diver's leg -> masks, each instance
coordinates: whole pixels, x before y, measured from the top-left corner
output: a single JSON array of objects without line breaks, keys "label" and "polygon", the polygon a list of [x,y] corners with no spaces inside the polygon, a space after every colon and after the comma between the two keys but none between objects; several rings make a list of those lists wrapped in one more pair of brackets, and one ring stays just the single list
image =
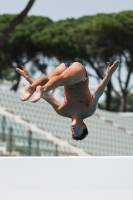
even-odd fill
[{"label": "diver's leg", "polygon": [[25,101],[29,99],[33,94],[35,91],[37,86],[40,85],[42,86],[46,84],[49,80],[55,76],[57,76],[64,72],[66,69],[66,67],[64,63],[61,64],[51,72],[48,76],[44,76],[40,77],[35,80],[34,81],[31,85],[27,85],[24,90],[23,94],[22,94],[20,99],[23,101]]},{"label": "diver's leg", "polygon": [[85,76],[85,70],[82,64],[81,64],[77,62],[74,63],[66,70],[61,74],[57,76],[52,77],[43,87],[39,86],[37,86],[36,90],[36,94],[34,98],[30,101],[32,102],[35,102],[39,100],[44,95],[51,90],[57,88],[59,86],[73,85],[81,81],[82,81]]},{"label": "diver's leg", "polygon": [[64,86],[65,84],[65,79],[64,81],[63,76],[59,75],[57,76],[55,76],[50,79],[43,87],[40,85],[36,87],[36,93],[35,97],[31,99],[31,102],[37,102],[42,96],[43,98],[44,93],[44,89],[45,87],[49,89],[48,90],[46,93],[45,91],[45,94],[49,91],[56,88],[59,86]]}]

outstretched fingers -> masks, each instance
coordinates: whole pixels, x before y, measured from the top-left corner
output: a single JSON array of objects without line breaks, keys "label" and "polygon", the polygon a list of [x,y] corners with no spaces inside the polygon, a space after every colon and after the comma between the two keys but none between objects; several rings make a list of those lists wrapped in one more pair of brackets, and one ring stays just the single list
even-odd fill
[{"label": "outstretched fingers", "polygon": [[22,74],[22,70],[18,68],[16,68],[16,71],[21,74]]},{"label": "outstretched fingers", "polygon": [[25,69],[25,68],[22,64],[21,67],[24,71]]},{"label": "outstretched fingers", "polygon": [[111,68],[110,67],[110,64],[111,63],[107,62],[107,69]]},{"label": "outstretched fingers", "polygon": [[111,63],[107,62],[107,67],[111,65],[109,64]]},{"label": "outstretched fingers", "polygon": [[120,62],[120,60],[118,60],[115,62],[114,63],[112,66],[112,67],[116,65],[117,66],[119,66]]},{"label": "outstretched fingers", "polygon": [[120,66],[120,60],[117,60],[116,63],[115,61],[111,67],[109,62],[107,62],[107,73],[108,75],[112,76],[113,72],[114,73],[118,66]]},{"label": "outstretched fingers", "polygon": [[22,64],[21,67],[23,69],[17,68],[16,67],[16,71],[21,74],[26,70],[24,66]]},{"label": "outstretched fingers", "polygon": [[111,67],[109,62],[107,62],[107,69],[117,68],[120,64],[120,60],[118,60],[114,62],[112,66]]}]

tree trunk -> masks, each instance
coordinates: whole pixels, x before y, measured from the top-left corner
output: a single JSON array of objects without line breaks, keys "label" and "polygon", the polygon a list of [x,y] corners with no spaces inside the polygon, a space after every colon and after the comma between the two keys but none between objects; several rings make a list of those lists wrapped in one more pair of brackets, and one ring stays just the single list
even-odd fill
[{"label": "tree trunk", "polygon": [[111,99],[111,91],[109,91],[107,92],[106,105],[106,110],[109,111],[110,111],[110,107]]},{"label": "tree trunk", "polygon": [[123,94],[120,99],[120,103],[119,112],[126,112],[126,106],[127,98],[127,94],[123,95],[125,94]]},{"label": "tree trunk", "polygon": [[111,94],[112,88],[110,82],[107,84],[107,92],[106,105],[106,110],[110,111],[111,110],[110,107],[112,101]]},{"label": "tree trunk", "polygon": [[23,11],[16,17],[12,20],[10,24],[3,30],[0,36],[0,50],[1,50],[4,43],[9,34],[14,30],[17,25],[21,23],[24,18],[27,14],[28,12],[31,8],[35,1],[36,0],[29,0],[28,4],[27,5]]},{"label": "tree trunk", "polygon": [[17,74],[17,82],[12,86],[11,90],[14,90],[16,92],[18,88],[20,81],[21,75],[19,73],[15,73]]}]

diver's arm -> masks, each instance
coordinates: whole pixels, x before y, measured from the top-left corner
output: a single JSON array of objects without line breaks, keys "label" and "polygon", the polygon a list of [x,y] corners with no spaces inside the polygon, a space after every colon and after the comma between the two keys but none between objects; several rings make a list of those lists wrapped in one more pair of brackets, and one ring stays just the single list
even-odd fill
[{"label": "diver's arm", "polygon": [[95,111],[98,103],[99,98],[100,98],[103,93],[106,86],[110,78],[110,76],[106,75],[105,77],[100,83],[95,90],[93,94],[89,103],[89,106],[87,110],[87,117],[89,117],[94,114]]},{"label": "diver's arm", "polygon": [[97,87],[94,92],[94,96],[98,99],[100,98],[104,91],[104,90],[106,87],[112,75],[120,64],[120,62],[118,59],[111,67],[109,62],[107,62],[107,71],[106,75],[102,81],[101,81]]},{"label": "diver's arm", "polygon": [[111,77],[108,75],[107,74],[104,78],[98,85],[94,91],[94,95],[98,100],[100,98],[104,91],[104,90],[106,87]]},{"label": "diver's arm", "polygon": [[59,108],[61,105],[61,103],[48,93],[45,94],[45,96],[44,94],[42,98],[50,104],[59,115]]},{"label": "diver's arm", "polygon": [[17,68],[16,67],[16,71],[20,74],[31,84],[35,81],[29,76],[27,71],[23,65],[21,65],[21,68],[23,69]]},{"label": "diver's arm", "polygon": [[111,77],[109,77],[111,76],[107,74],[105,77],[99,84],[95,90],[90,101],[87,114],[88,117],[94,114],[95,111],[98,103],[99,98],[100,98],[104,91],[104,90],[106,87]]},{"label": "diver's arm", "polygon": [[93,94],[89,103],[89,107],[88,107],[87,111],[86,115],[87,113],[86,117],[89,117],[93,115],[96,110],[96,109],[98,102],[98,98],[94,95],[96,94]]},{"label": "diver's arm", "polygon": [[93,94],[89,103],[89,106],[87,110],[87,117],[88,117],[94,114],[95,111],[98,103],[99,98],[100,98],[104,91],[104,90],[106,87],[112,75],[117,68],[120,64],[120,62],[118,59],[111,67],[109,62],[107,62],[107,72],[105,77],[104,78],[99,84],[95,90]]},{"label": "diver's arm", "polygon": [[26,80],[31,84],[34,82],[34,78],[33,80],[29,75],[27,78],[26,76]]}]

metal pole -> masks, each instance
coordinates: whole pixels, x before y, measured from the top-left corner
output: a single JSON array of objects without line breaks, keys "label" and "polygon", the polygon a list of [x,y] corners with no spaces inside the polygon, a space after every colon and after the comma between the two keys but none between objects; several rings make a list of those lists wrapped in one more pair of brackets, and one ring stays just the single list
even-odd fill
[{"label": "metal pole", "polygon": [[29,144],[28,147],[28,155],[31,156],[31,150],[32,138],[32,132],[33,131],[29,130],[29,134],[28,143]]},{"label": "metal pole", "polygon": [[11,126],[9,129],[9,151],[11,155],[12,150],[12,146],[13,136],[13,128]]},{"label": "metal pole", "polygon": [[41,155],[39,153],[39,140],[37,140],[37,151],[36,152],[37,156]]},{"label": "metal pole", "polygon": [[56,147],[55,156],[59,156],[58,147],[57,143],[55,146]]},{"label": "metal pole", "polygon": [[5,142],[6,139],[5,132],[6,119],[4,115],[3,117],[2,124],[2,142]]}]

